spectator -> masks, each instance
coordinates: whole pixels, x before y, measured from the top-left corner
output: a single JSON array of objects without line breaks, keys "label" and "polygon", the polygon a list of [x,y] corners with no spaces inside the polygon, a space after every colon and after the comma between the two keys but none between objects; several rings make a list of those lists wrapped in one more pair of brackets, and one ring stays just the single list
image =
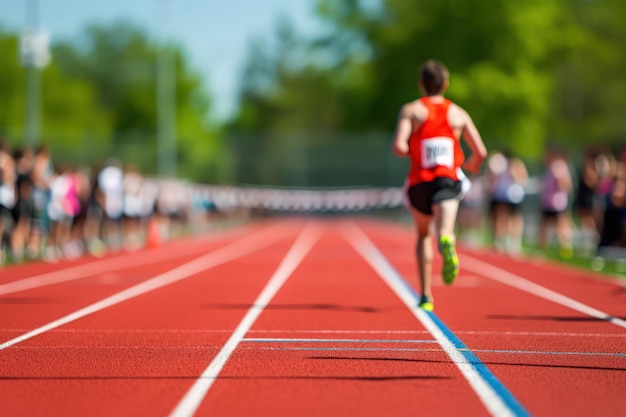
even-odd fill
[{"label": "spectator", "polygon": [[103,211],[102,236],[108,248],[115,250],[120,249],[123,243],[122,228],[123,205],[124,199],[123,177],[124,177],[120,162],[116,160],[109,160],[106,166],[100,172],[97,179],[98,183],[98,187],[101,193]]},{"label": "spectator", "polygon": [[85,222],[83,228],[83,234],[87,249],[90,254],[96,256],[100,256],[106,254],[106,245],[101,236],[101,228],[104,215],[104,199],[102,191],[99,186],[98,177],[103,168],[98,166],[93,166],[90,172],[89,185],[89,190],[86,202]]},{"label": "spectator", "polygon": [[547,152],[545,160],[546,169],[542,181],[542,187],[540,196],[541,216],[539,231],[539,244],[542,249],[547,249],[549,245],[549,239],[551,235],[551,230],[555,228],[559,251],[559,255],[564,258],[572,258],[573,252],[571,238],[571,219],[569,211],[569,197],[573,187],[570,171],[563,155],[556,150],[552,149]]},{"label": "spectator", "polygon": [[611,190],[606,197],[606,205],[604,213],[601,237],[599,244],[599,249],[612,246],[626,247],[626,145],[621,151],[615,170]]},{"label": "spectator", "polygon": [[141,223],[143,204],[142,190],[144,181],[138,166],[132,164],[127,166],[123,179],[124,201],[123,207],[124,213],[123,219],[124,239],[124,247],[129,250],[134,250],[138,249],[142,246]]},{"label": "spectator", "polygon": [[48,207],[48,216],[50,220],[50,233],[45,255],[47,261],[55,261],[63,257],[63,251],[65,247],[70,241],[70,235],[74,214],[75,185],[74,180],[68,167],[61,165],[57,165],[55,169],[55,174],[52,180],[50,188],[51,192],[51,198]]},{"label": "spectator", "polygon": [[48,207],[51,197],[51,192],[50,188],[54,175],[51,155],[48,149],[45,145],[41,145],[36,149],[31,177],[33,184],[32,197],[33,195],[33,216],[27,245],[30,258],[35,258],[40,256],[44,245],[49,233],[50,223],[48,213]]},{"label": "spectator", "polygon": [[11,246],[12,258],[14,262],[22,262],[28,239],[30,235],[30,231],[34,209],[32,174],[34,163],[34,155],[30,149],[26,148],[16,150],[13,155],[16,167],[16,193],[17,199],[12,211],[15,224],[11,237]]},{"label": "spectator", "polygon": [[528,173],[525,165],[520,159],[513,157],[510,152],[494,153],[488,160],[488,177],[490,185],[490,207],[492,223],[493,242],[497,251],[504,251],[513,255],[521,253],[522,248],[523,222],[521,207],[525,197],[525,188],[528,178]]},{"label": "spectator", "polygon": [[4,263],[6,250],[10,245],[10,236],[13,226],[13,221],[12,210],[15,206],[16,202],[16,168],[14,160],[8,149],[7,145],[2,141],[0,141],[0,265]]}]

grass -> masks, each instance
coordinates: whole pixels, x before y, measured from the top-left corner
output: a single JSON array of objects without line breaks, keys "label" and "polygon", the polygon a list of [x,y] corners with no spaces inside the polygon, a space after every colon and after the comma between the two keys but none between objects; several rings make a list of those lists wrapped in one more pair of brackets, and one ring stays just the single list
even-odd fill
[{"label": "grass", "polygon": [[[542,258],[572,266],[578,267],[587,270],[591,270],[606,275],[607,278],[617,278],[623,280],[626,284],[626,259],[615,256],[597,256],[589,251],[574,250],[574,252],[569,254],[560,254],[557,247],[551,247],[546,250],[540,248],[533,242],[524,242],[523,249],[523,253],[530,256]],[[476,246],[486,248],[493,247],[489,233],[485,230],[481,230],[474,238],[474,242],[480,242]]]},{"label": "grass", "polygon": [[533,246],[526,246],[525,252],[534,256],[540,256],[558,262],[605,274],[611,277],[623,279],[626,284],[626,259],[620,259],[597,256],[587,253],[574,252],[571,256],[562,256],[557,249],[553,248],[546,250],[542,250]]}]

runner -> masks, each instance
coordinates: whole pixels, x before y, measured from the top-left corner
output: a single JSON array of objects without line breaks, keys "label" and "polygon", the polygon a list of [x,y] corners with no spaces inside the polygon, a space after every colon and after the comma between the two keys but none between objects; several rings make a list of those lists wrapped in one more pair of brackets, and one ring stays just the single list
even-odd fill
[{"label": "runner", "polygon": [[[419,84],[423,97],[404,105],[401,109],[394,138],[394,151],[398,156],[410,158],[411,163],[407,178],[407,195],[417,232],[417,259],[421,290],[420,307],[431,312],[434,308],[434,301],[432,291],[432,266],[433,254],[431,234],[431,222],[435,226],[439,250],[443,258],[442,280],[448,285],[452,284],[458,274],[459,262],[456,252],[454,230],[462,184],[457,171],[462,165],[469,173],[477,173],[487,153],[481,137],[470,116],[465,110],[443,97],[449,83],[449,73],[444,65],[434,60],[429,60],[422,66]],[[460,144],[461,135],[467,143],[472,153],[466,163]]]}]

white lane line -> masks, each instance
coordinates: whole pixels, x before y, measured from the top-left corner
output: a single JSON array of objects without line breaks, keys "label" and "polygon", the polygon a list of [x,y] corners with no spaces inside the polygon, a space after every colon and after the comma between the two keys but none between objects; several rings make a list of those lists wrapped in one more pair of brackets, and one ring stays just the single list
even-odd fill
[{"label": "white lane line", "polygon": [[283,233],[277,233],[273,228],[269,230],[265,229],[260,232],[230,244],[157,276],[142,282],[97,302],[6,342],[0,344],[0,351],[46,332],[125,301],[139,296],[189,277],[221,264],[241,257],[256,251],[277,241],[283,237]]},{"label": "white lane line", "polygon": [[[456,331],[455,334],[460,335],[476,335],[480,336],[485,335],[527,337],[559,337],[598,338],[606,339],[609,338],[626,338],[626,333],[587,333],[565,332],[501,331]],[[122,333],[145,334],[193,334],[232,333],[232,329],[101,329],[97,328],[81,329],[69,329],[60,328],[51,330],[51,333],[69,333],[73,334],[90,333]],[[248,334],[342,334],[340,335],[353,334],[384,335],[412,335],[431,334],[426,330],[324,330],[300,330],[296,329],[288,330],[250,330]],[[0,329],[0,333],[20,333],[29,331],[29,329]]]},{"label": "white lane line", "polygon": [[319,238],[321,233],[319,226],[310,225],[305,228],[284,258],[278,268],[221,350],[192,386],[170,415],[170,417],[189,417],[193,416],[221,371],[223,367],[246,334],[275,295],[309,252]]},{"label": "white lane line", "polygon": [[[70,281],[120,270],[148,265],[181,258],[199,252],[202,247],[194,246],[192,250],[183,250],[180,246],[186,243],[182,242],[174,245],[166,252],[163,247],[124,255],[119,257],[103,259],[30,277],[11,282],[0,284],[0,296]],[[238,238],[242,233],[241,228],[217,233],[208,237],[194,239],[203,242],[208,242],[231,237]]]},{"label": "white lane line", "polygon": [[417,300],[406,287],[397,273],[376,247],[360,228],[353,224],[345,225],[344,232],[347,240],[403,302],[419,321],[439,343],[442,348],[461,372],[490,414],[494,416],[516,416],[516,411],[511,408],[503,398],[485,379],[445,334],[443,330],[435,323],[428,314],[417,306]]},{"label": "white lane line", "polygon": [[583,303],[544,287],[522,277],[467,255],[462,255],[461,260],[462,269],[468,270],[485,277],[545,299],[569,308],[580,313],[606,321],[626,329],[626,321],[589,306]]},{"label": "white lane line", "polygon": [[437,343],[436,340],[427,339],[425,340],[421,339],[417,340],[413,339],[342,339],[330,339],[326,338],[318,339],[288,338],[244,338],[241,342],[258,343],[324,343],[328,344],[339,343],[356,343],[360,344],[379,343],[387,343],[391,344],[396,343]]}]

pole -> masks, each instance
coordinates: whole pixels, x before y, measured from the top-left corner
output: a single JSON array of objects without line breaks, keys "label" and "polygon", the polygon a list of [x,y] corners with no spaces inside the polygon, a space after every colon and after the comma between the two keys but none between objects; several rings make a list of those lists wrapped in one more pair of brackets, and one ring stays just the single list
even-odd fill
[{"label": "pole", "polygon": [[[25,140],[26,146],[33,146],[39,141],[40,131],[40,71],[33,61],[27,68],[26,107]],[[39,27],[39,7],[38,0],[28,0],[26,3],[26,30],[36,34]]]},{"label": "pole", "polygon": [[157,94],[157,170],[160,175],[176,177],[177,173],[176,119],[175,53],[173,48],[168,48],[165,33],[167,28],[169,0],[160,0],[160,5],[159,29],[158,41],[156,86]]}]

